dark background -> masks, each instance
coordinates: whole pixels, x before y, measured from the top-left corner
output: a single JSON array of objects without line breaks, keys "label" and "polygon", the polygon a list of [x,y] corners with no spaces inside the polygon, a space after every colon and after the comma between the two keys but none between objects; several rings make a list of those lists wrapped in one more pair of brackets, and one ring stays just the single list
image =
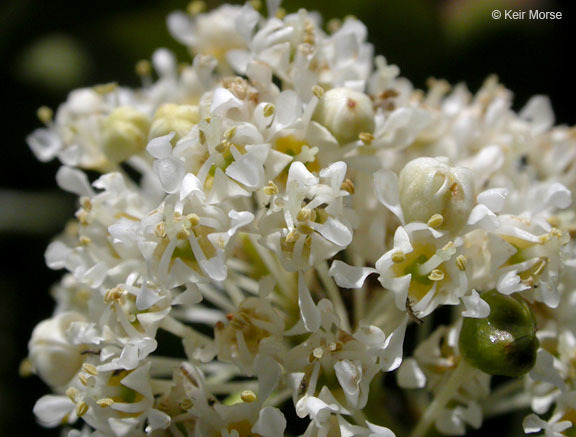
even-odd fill
[{"label": "dark background", "polygon": [[[72,216],[75,207],[73,199],[57,191],[54,178],[58,163],[40,164],[28,149],[24,137],[40,125],[35,115],[38,107],[44,104],[55,109],[71,88],[115,81],[127,85],[138,86],[134,65],[139,59],[150,57],[155,47],[174,49],[182,60],[189,60],[186,50],[172,40],[165,27],[165,17],[172,10],[186,8],[186,1],[158,0],[81,2],[77,0],[34,1],[30,0],[10,0],[0,3],[0,81],[2,128],[0,174],[0,435],[57,435],[57,431],[38,428],[32,413],[34,402],[49,390],[36,377],[24,379],[18,376],[18,366],[27,353],[27,342],[35,324],[51,315],[53,305],[48,288],[62,275],[45,267],[43,253],[50,239],[61,230],[66,219]],[[314,1],[290,0],[283,5],[290,13],[301,7],[320,10],[326,19],[352,14],[364,21],[378,53],[400,66],[402,74],[421,88],[428,77],[444,78],[453,83],[464,81],[475,91],[489,74],[497,73],[503,83],[515,92],[515,109],[520,109],[532,94],[546,94],[551,98],[559,124],[575,124],[576,73],[573,63],[576,31],[573,2],[555,2],[543,0],[465,0],[443,1],[421,0],[348,0]],[[495,8],[527,10],[536,8],[563,12],[562,21],[494,21],[489,14]],[[511,420],[488,421],[479,436],[491,428],[503,436],[509,428],[522,435],[519,416]]]}]

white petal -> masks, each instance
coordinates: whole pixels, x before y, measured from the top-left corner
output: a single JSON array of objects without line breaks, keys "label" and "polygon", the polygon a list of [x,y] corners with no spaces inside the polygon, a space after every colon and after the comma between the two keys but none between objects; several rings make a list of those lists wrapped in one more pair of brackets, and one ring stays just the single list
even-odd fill
[{"label": "white petal", "polygon": [[161,159],[169,157],[172,155],[172,146],[170,142],[176,133],[172,132],[170,134],[152,139],[147,145],[146,149],[150,155],[157,159]]},{"label": "white petal", "polygon": [[501,293],[507,295],[526,290],[530,288],[530,286],[524,284],[518,274],[517,270],[512,270],[499,277],[497,283],[497,290]]},{"label": "white petal", "polygon": [[472,210],[468,219],[468,225],[477,225],[487,230],[494,230],[499,227],[500,222],[498,218],[488,207],[483,204],[477,204]]},{"label": "white petal", "polygon": [[399,195],[398,176],[394,172],[387,170],[379,170],[374,176],[374,184],[376,195],[379,201],[394,214],[397,216],[401,223],[404,223],[403,213],[400,204]]},{"label": "white petal", "polygon": [[191,46],[195,44],[197,40],[194,26],[191,21],[189,15],[183,12],[177,11],[168,15],[167,20],[167,25],[170,35],[179,42],[188,46]]},{"label": "white petal", "polygon": [[286,419],[279,409],[271,407],[265,407],[259,412],[259,417],[252,429],[253,432],[264,437],[276,437],[284,435],[284,431],[286,427]]},{"label": "white petal", "polygon": [[481,192],[477,197],[477,201],[487,206],[490,210],[494,212],[498,212],[502,210],[506,197],[508,193],[508,190],[503,188],[494,188]]},{"label": "white petal", "polygon": [[223,88],[217,88],[214,92],[212,97],[212,101],[210,109],[211,113],[219,115],[223,115],[230,109],[234,108],[238,108],[242,106],[243,102],[228,90]]},{"label": "white petal", "polygon": [[61,146],[58,136],[53,133],[49,130],[44,128],[40,128],[32,132],[26,139],[29,146],[35,155],[37,159],[43,162],[46,162],[54,158],[58,152]]},{"label": "white petal", "polygon": [[78,195],[79,196],[86,196],[91,197],[95,194],[91,186],[85,173],[78,169],[67,166],[61,166],[56,175],[56,179],[58,186],[64,190]]},{"label": "white petal", "polygon": [[555,358],[547,351],[543,349],[538,349],[537,358],[534,367],[529,374],[532,379],[536,381],[542,381],[547,382],[561,389],[563,389],[565,385],[563,380],[555,366]]},{"label": "white petal", "polygon": [[47,427],[55,427],[61,425],[63,418],[75,410],[75,405],[67,396],[45,395],[38,400],[34,405],[33,412],[40,422]]},{"label": "white petal", "polygon": [[403,348],[404,339],[408,320],[408,316],[405,316],[401,323],[390,335],[387,339],[386,342],[383,353],[380,354],[380,367],[384,372],[392,371],[398,368],[402,362]]},{"label": "white petal", "polygon": [[366,267],[359,267],[351,266],[341,261],[337,260],[332,263],[329,272],[330,276],[332,276],[337,284],[341,287],[348,288],[361,288],[367,276],[377,272],[375,269]]},{"label": "white petal", "polygon": [[314,302],[306,285],[303,272],[298,272],[298,300],[301,318],[307,331],[310,332],[315,332],[319,329],[321,320],[320,317],[320,311]]},{"label": "white petal", "polygon": [[171,421],[170,416],[163,412],[159,410],[155,409],[151,409],[148,413],[148,425],[145,430],[148,434],[156,430],[166,429],[170,425]]},{"label": "white petal", "polygon": [[152,63],[157,73],[161,76],[172,76],[176,74],[176,59],[174,55],[170,50],[163,48],[159,48],[153,53],[152,58]]},{"label": "white petal", "polygon": [[541,419],[535,414],[527,415],[523,421],[523,428],[525,433],[534,433],[539,431],[547,426],[547,422]]},{"label": "white petal", "polygon": [[324,224],[311,223],[312,227],[325,238],[330,241],[339,246],[346,247],[352,242],[353,235],[351,230],[341,222],[331,217],[329,217]]},{"label": "white petal", "polygon": [[185,174],[185,166],[183,161],[177,158],[170,157],[170,158],[161,159],[154,162],[153,167],[164,190],[168,193],[173,193],[178,191]]},{"label": "white petal", "polygon": [[397,373],[398,383],[401,387],[411,389],[417,388],[421,388],[425,387],[426,383],[426,377],[418,365],[417,361],[413,358],[409,358],[404,360]]},{"label": "white petal", "polygon": [[538,95],[531,98],[520,112],[520,117],[527,120],[532,124],[534,133],[537,134],[541,133],[552,127],[555,121],[555,117],[548,97],[542,95]]},{"label": "white petal", "polygon": [[553,183],[548,186],[544,202],[545,206],[559,208],[561,209],[568,208],[572,202],[572,198],[571,193],[565,186],[560,183]]},{"label": "white petal", "polygon": [[192,194],[196,196],[200,200],[205,200],[205,194],[203,190],[201,181],[192,173],[187,173],[182,180],[180,191],[180,201],[186,198]]},{"label": "white petal", "polygon": [[292,90],[288,90],[281,93],[278,97],[275,104],[276,108],[275,112],[276,116],[276,121],[283,126],[290,126],[301,114],[301,103],[296,92]]},{"label": "white petal", "polygon": [[462,297],[462,300],[466,308],[466,309],[462,314],[463,317],[478,318],[485,318],[489,316],[490,312],[490,307],[488,303],[481,298],[479,294],[476,290],[472,290],[470,296],[466,296]]}]

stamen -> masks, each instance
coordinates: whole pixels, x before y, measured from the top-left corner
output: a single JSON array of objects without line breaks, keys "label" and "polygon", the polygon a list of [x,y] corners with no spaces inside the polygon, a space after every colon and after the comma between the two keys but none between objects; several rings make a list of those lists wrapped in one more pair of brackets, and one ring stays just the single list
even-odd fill
[{"label": "stamen", "polygon": [[436,228],[440,227],[443,223],[444,219],[442,215],[440,214],[435,214],[430,217],[430,218],[427,223],[428,226],[432,228]]},{"label": "stamen", "polygon": [[466,269],[467,263],[467,259],[464,255],[460,254],[456,259],[456,262],[457,266],[461,271],[465,271]]},{"label": "stamen", "polygon": [[256,401],[257,397],[255,393],[251,390],[245,390],[241,393],[240,398],[241,398],[243,402],[250,403]]},{"label": "stamen", "polygon": [[428,276],[429,279],[433,281],[439,281],[443,280],[445,276],[443,271],[438,269],[433,269]]}]

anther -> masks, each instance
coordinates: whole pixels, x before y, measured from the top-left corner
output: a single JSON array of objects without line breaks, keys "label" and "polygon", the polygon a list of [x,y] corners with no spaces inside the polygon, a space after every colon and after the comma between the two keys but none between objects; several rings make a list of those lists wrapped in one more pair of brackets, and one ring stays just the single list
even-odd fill
[{"label": "anther", "polygon": [[53,117],[53,110],[46,106],[41,106],[37,111],[37,116],[39,120],[43,123],[47,125],[48,124],[52,121]]},{"label": "anther", "polygon": [[436,228],[440,227],[443,223],[444,221],[444,217],[440,214],[435,214],[430,217],[430,218],[427,223],[428,226],[432,228]]},{"label": "anther", "polygon": [[443,271],[438,269],[433,269],[428,276],[428,280],[429,279],[433,281],[440,281],[444,279],[444,273]]},{"label": "anther", "polygon": [[244,403],[251,403],[255,401],[256,401],[257,397],[255,393],[253,391],[249,390],[245,390],[241,393],[240,397]]},{"label": "anther", "polygon": [[88,411],[89,407],[87,403],[83,401],[80,401],[76,406],[75,410],[76,414],[78,417],[82,417]]},{"label": "anther", "polygon": [[103,408],[108,407],[114,404],[115,403],[113,399],[109,398],[104,398],[96,401],[96,402],[99,406]]},{"label": "anther", "polygon": [[373,141],[374,139],[374,135],[370,133],[365,132],[361,132],[359,135],[359,139],[366,145],[370,145]]},{"label": "anther", "polygon": [[391,255],[391,259],[393,262],[394,263],[401,263],[405,261],[406,259],[404,252],[398,251]]},{"label": "anther", "polygon": [[462,254],[457,256],[456,261],[457,267],[462,271],[466,270],[467,262],[467,258],[463,255]]}]

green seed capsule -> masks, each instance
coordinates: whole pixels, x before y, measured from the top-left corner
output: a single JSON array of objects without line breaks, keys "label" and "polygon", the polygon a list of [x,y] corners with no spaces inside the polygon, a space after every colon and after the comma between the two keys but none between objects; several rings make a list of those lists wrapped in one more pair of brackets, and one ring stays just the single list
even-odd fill
[{"label": "green seed capsule", "polygon": [[535,363],[539,342],[536,336],[536,325],[533,313],[526,303],[513,296],[507,296],[493,290],[482,294],[482,298],[490,305],[491,311],[489,316],[483,319],[469,318],[464,318],[459,339],[459,346],[462,357],[470,364],[488,374],[515,377],[523,375],[530,371]]}]

